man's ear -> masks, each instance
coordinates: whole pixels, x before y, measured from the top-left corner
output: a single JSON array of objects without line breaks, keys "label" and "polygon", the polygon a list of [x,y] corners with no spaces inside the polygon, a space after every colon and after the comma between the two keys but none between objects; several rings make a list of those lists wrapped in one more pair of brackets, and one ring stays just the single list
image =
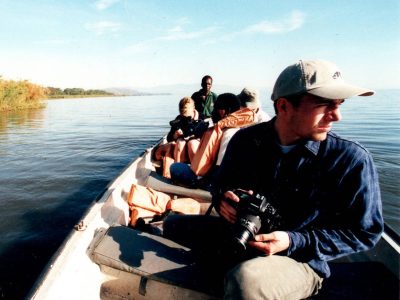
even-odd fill
[{"label": "man's ear", "polygon": [[286,112],[288,102],[286,98],[279,98],[277,101],[277,106],[278,112],[283,111],[281,112]]}]

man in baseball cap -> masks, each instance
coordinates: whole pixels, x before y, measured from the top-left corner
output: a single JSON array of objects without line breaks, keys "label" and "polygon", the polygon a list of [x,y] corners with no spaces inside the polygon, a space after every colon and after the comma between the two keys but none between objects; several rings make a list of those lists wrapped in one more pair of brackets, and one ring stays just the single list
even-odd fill
[{"label": "man in baseball cap", "polygon": [[340,106],[344,101],[344,99],[356,96],[369,96],[374,94],[374,91],[349,84],[344,81],[342,73],[336,65],[328,61],[322,60],[300,60],[299,62],[291,65],[284,69],[278,77],[275,83],[271,97],[274,102],[274,108],[277,115],[276,121],[281,140],[281,145],[297,143],[301,140],[308,139],[316,141],[325,139],[328,132],[332,129],[333,123],[341,120]]},{"label": "man in baseball cap", "polygon": [[354,96],[369,96],[374,94],[374,91],[345,83],[342,77],[342,74],[336,65],[328,61],[322,60],[300,60],[299,62],[289,66],[283,70],[276,81],[271,98],[274,101],[282,97],[307,93],[324,98],[331,99],[345,99]]},{"label": "man in baseball cap", "polygon": [[[224,295],[225,299],[304,299],[316,294],[323,285],[323,279],[331,276],[327,261],[356,252],[368,250],[378,242],[383,230],[382,206],[377,172],[370,153],[358,143],[341,137],[331,131],[333,123],[341,120],[340,106],[345,99],[356,95],[365,96],[373,95],[373,91],[348,84],[343,80],[341,71],[332,63],[320,60],[303,60],[284,69],[276,81],[271,98],[277,115],[271,120],[242,129],[235,134],[230,141],[216,179],[212,186],[213,203],[220,216],[197,216],[205,220],[198,227],[188,226],[187,236],[196,236],[196,244],[215,249],[215,265],[235,266],[226,271]],[[225,251],[224,245],[234,229],[240,224],[253,232],[255,223],[241,214],[246,204],[241,201],[251,201],[251,210],[260,216],[262,227],[247,239],[245,253]],[[258,207],[255,200],[241,195],[237,190],[246,191],[251,195],[264,195],[267,202]],[[164,233],[168,234],[170,226],[167,219],[164,226]],[[261,209],[268,205],[268,209]]]}]

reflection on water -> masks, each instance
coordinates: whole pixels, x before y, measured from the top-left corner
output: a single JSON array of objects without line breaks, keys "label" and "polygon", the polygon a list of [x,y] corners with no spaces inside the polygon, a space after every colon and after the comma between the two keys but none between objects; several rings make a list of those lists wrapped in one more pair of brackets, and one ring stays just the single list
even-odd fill
[{"label": "reflection on water", "polygon": [[[45,109],[41,110],[14,112],[0,114],[2,127],[0,133],[0,163],[1,167],[0,180],[0,230],[2,237],[0,241],[0,268],[8,272],[0,272],[0,298],[21,299],[28,290],[46,263],[59,246],[68,233],[79,220],[87,207],[105,187],[124,167],[131,160],[156,141],[168,130],[168,120],[176,114],[175,99],[164,99],[163,103],[148,103],[149,98],[139,97],[127,97],[123,98],[77,99],[50,101]],[[160,108],[165,112],[165,117],[160,117]]]},{"label": "reflection on water", "polygon": [[21,142],[21,136],[22,138],[26,135],[43,126],[43,122],[45,114],[45,109],[41,108],[39,109],[35,109],[29,110],[29,109],[17,111],[10,111],[0,112],[0,156],[6,156],[8,151],[12,150],[12,147],[7,147],[5,140],[10,140],[13,144],[16,143]]},{"label": "reflection on water", "polygon": [[[2,270],[8,270],[0,273],[0,298],[19,299],[26,293],[50,257],[54,253],[68,233],[79,220],[87,207],[105,187],[124,167],[127,163],[160,138],[169,129],[168,122],[178,114],[178,107],[179,96],[149,96],[147,97],[121,97],[86,99],[66,99],[49,101],[46,108],[16,112],[0,113],[0,220],[0,234],[0,265]],[[399,93],[390,95],[390,101],[380,98],[374,101],[348,101],[342,108],[344,120],[335,127],[340,134],[355,138],[367,146],[373,155],[379,170],[386,219],[399,230],[398,217],[400,210],[398,202],[399,192],[398,179],[400,175],[399,142],[399,128],[398,107]],[[271,102],[263,100],[267,111],[271,113]]]},{"label": "reflection on water", "polygon": [[0,134],[2,135],[7,132],[8,129],[14,129],[15,126],[19,126],[24,125],[29,128],[37,128],[42,125],[42,120],[43,122],[45,108],[40,108],[38,109],[30,109],[15,111],[8,111],[0,112]]}]

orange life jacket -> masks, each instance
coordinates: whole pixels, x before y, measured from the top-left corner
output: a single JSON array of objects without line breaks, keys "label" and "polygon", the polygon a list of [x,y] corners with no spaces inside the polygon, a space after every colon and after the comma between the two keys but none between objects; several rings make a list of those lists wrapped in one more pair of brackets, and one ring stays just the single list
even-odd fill
[{"label": "orange life jacket", "polygon": [[149,187],[141,186],[142,185],[132,184],[127,200],[130,211],[130,220],[129,224],[134,227],[136,225],[138,218],[146,218],[153,217],[156,215],[160,215],[168,209],[183,214],[199,214],[201,208],[199,202],[191,198],[182,198],[172,199],[170,195],[153,189]]},{"label": "orange life jacket", "polygon": [[221,140],[223,135],[224,129],[237,127],[241,128],[253,124],[255,121],[256,115],[255,111],[249,108],[244,108],[229,115],[207,130],[201,138],[199,147],[191,163],[191,169],[197,176],[204,176],[209,171],[216,161]]}]

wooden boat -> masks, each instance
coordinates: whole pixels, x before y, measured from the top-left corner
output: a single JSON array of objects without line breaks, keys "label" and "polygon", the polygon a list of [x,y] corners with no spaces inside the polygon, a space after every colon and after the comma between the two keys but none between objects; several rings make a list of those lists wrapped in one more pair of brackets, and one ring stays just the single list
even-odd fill
[{"label": "wooden boat", "polygon": [[[157,175],[157,165],[152,159],[152,148],[145,151],[140,157],[130,163],[116,179],[112,181],[102,194],[89,208],[81,221],[69,235],[58,251],[53,257],[29,294],[27,299],[219,299],[221,295],[221,283],[212,277],[212,272],[204,270],[193,262],[189,249],[154,234],[135,230],[129,227],[129,208],[127,202],[127,196],[133,183],[154,188],[179,197],[190,197],[198,200],[201,205],[201,213],[204,213],[210,204],[211,196],[207,191],[196,189],[189,189],[173,185]],[[349,256],[331,263],[332,275],[324,284],[322,291],[314,299],[399,299],[399,259],[400,255],[399,236],[387,227],[378,246],[370,251]]]}]

